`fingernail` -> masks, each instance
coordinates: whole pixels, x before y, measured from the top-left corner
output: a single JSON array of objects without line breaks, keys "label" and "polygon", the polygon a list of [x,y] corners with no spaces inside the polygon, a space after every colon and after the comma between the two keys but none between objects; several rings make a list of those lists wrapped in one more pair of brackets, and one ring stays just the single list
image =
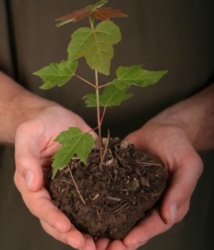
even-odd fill
[{"label": "fingernail", "polygon": [[170,206],[170,212],[171,222],[174,222],[176,218],[177,212],[177,207],[175,203],[171,203],[173,204]]},{"label": "fingernail", "polygon": [[25,180],[28,187],[30,190],[32,188],[34,176],[33,172],[30,170],[28,171],[27,172],[25,176]]}]

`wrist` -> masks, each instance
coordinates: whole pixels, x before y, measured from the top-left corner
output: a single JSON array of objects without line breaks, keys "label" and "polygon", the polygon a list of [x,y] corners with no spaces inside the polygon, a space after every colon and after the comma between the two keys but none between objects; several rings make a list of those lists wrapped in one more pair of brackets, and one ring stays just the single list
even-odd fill
[{"label": "wrist", "polygon": [[23,88],[12,79],[0,71],[0,143],[14,143],[16,130],[19,126],[21,124],[26,121],[31,119],[44,109],[50,106],[57,105],[57,104],[45,99],[35,95]]},{"label": "wrist", "polygon": [[173,126],[177,128],[181,129],[195,149],[199,151],[209,150],[214,148],[214,129],[213,131],[214,121],[213,115],[214,109],[214,85],[210,85],[209,87],[197,94],[168,108],[149,121],[148,124],[158,124],[162,126]]}]

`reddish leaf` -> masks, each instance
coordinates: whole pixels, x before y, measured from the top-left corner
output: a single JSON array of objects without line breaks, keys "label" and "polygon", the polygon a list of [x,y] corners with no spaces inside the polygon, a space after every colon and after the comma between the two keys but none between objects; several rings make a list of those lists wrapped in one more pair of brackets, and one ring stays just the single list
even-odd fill
[{"label": "reddish leaf", "polygon": [[72,22],[77,22],[89,16],[90,14],[90,9],[86,8],[88,7],[78,10],[74,11],[73,12],[61,17],[55,20],[59,22],[57,25],[58,26],[60,26],[67,23]]},{"label": "reddish leaf", "polygon": [[77,22],[85,18],[91,16],[89,15],[94,15],[94,18],[96,18],[100,20],[105,21],[109,20],[111,18],[122,17],[126,17],[127,15],[123,13],[119,10],[115,9],[111,7],[102,7],[104,4],[108,2],[109,1],[104,0],[100,0],[100,1],[92,5],[89,5],[82,9],[77,10],[70,13],[57,19],[57,26],[61,26],[70,22]]},{"label": "reddish leaf", "polygon": [[94,12],[94,17],[101,20],[105,21],[110,19],[111,18],[122,17],[126,17],[128,16],[119,10],[115,9],[111,7],[102,7],[100,8],[96,8]]}]

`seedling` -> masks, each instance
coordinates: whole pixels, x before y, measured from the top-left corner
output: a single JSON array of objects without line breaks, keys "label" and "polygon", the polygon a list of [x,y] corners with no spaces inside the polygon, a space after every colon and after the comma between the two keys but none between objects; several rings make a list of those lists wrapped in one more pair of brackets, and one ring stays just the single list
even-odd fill
[{"label": "seedling", "polygon": [[[91,107],[96,108],[97,120],[97,127],[93,129],[98,132],[98,142],[100,154],[100,170],[102,170],[103,161],[102,138],[102,125],[107,108],[118,106],[124,101],[133,96],[129,91],[131,86],[142,87],[152,85],[158,82],[167,72],[166,70],[162,71],[150,71],[143,68],[142,65],[121,66],[116,69],[115,78],[105,83],[100,83],[99,78],[99,74],[110,75],[111,62],[114,55],[114,45],[121,41],[121,32],[119,27],[110,19],[115,18],[122,18],[127,17],[127,15],[111,7],[103,7],[108,1],[102,0],[94,4],[88,5],[82,9],[75,11],[56,20],[58,27],[71,22],[73,23],[78,22],[86,18],[89,20],[89,26],[77,29],[71,36],[71,40],[68,46],[68,58],[58,63],[52,63],[36,72],[34,74],[42,78],[44,84],[40,87],[46,90],[56,86],[61,87],[68,83],[74,77],[81,79],[83,83],[90,85],[94,92],[86,94],[83,98],[87,107]],[[87,158],[95,143],[89,131],[85,134],[78,128],[72,127],[58,135],[55,140],[63,145],[56,153],[53,158],[53,178],[59,169],[65,166],[70,162],[72,157],[76,156],[86,165]],[[79,64],[78,59],[85,58],[87,65],[94,71],[95,81],[91,82],[76,73]]]}]

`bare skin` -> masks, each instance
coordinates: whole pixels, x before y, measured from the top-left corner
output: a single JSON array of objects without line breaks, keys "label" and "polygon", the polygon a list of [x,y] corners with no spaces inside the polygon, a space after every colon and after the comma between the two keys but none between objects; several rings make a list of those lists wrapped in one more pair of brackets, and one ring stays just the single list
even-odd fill
[{"label": "bare skin", "polygon": [[[14,81],[0,72],[0,80],[2,91],[0,91],[0,117],[1,121],[0,132],[0,142],[15,144],[16,169],[14,178],[17,187],[20,192],[27,207],[40,221],[46,232],[62,242],[78,249],[87,250],[109,250],[113,249],[122,250],[132,250],[144,244],[153,237],[169,229],[176,223],[183,219],[189,208],[189,203],[192,193],[203,170],[203,164],[196,151],[214,148],[214,84],[196,95],[167,109],[149,121],[143,127],[127,136],[127,140],[135,144],[139,149],[146,150],[160,157],[168,169],[170,176],[170,185],[166,193],[160,210],[154,210],[126,236],[124,240],[111,242],[107,239],[101,239],[95,243],[91,237],[81,233],[73,227],[69,221],[51,202],[47,191],[43,188],[46,169],[54,152],[58,149],[59,145],[53,140],[60,132],[72,126],[76,126],[85,131],[90,131],[89,127],[79,116],[55,103],[36,96],[17,85]],[[57,123],[61,119],[65,120],[63,124]],[[199,141],[198,139],[201,134],[203,135]]]},{"label": "bare skin", "polygon": [[[74,228],[65,215],[61,212],[52,204],[48,192],[43,188],[44,184],[44,175],[49,164],[50,166],[50,159],[59,146],[56,142],[53,141],[60,132],[72,126],[76,126],[85,131],[89,131],[91,128],[79,116],[55,103],[41,98],[27,91],[21,87],[10,78],[4,74],[0,72],[0,84],[1,88],[0,95],[0,117],[1,121],[0,132],[0,143],[6,143],[15,144],[15,151],[16,169],[14,178],[16,186],[20,192],[27,207],[40,221],[44,230],[55,238],[78,249],[84,248],[86,246],[95,249],[95,243],[89,236],[84,235]],[[65,121],[62,125],[57,122],[62,119]]]},{"label": "bare skin", "polygon": [[206,89],[196,95],[173,106],[167,109],[149,121],[143,127],[127,136],[125,139],[134,144],[140,149],[149,151],[161,158],[168,170],[170,175],[170,184],[161,205],[160,210],[155,209],[125,237],[124,241],[115,241],[107,243],[107,239],[97,242],[97,249],[101,250],[105,249],[110,250],[116,249],[121,250],[133,250],[144,244],[153,237],[170,229],[176,223],[182,220],[188,211],[190,204],[190,199],[199,178],[203,169],[202,161],[196,151],[202,151],[214,148],[214,83]]}]

